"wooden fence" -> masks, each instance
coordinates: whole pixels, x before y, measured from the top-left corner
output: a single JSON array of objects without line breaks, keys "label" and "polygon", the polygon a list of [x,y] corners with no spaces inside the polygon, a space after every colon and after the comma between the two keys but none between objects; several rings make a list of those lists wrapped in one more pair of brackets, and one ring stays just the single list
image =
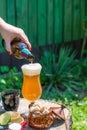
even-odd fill
[{"label": "wooden fence", "polygon": [[[86,5],[87,7],[87,0],[0,0],[0,17],[1,17],[7,22],[10,24],[17,26],[23,29],[27,35],[33,47],[35,47],[59,43],[63,43],[69,41],[75,40],[83,38],[83,26],[84,20],[87,10]],[[7,53],[4,53],[0,54],[0,66],[4,65],[8,65],[11,69],[13,66],[17,66],[20,70],[20,66],[26,62],[24,61],[20,61],[10,56],[9,57]],[[3,52],[2,46],[0,43],[0,52]],[[80,45],[73,42],[74,47],[78,45],[79,47],[81,44]],[[0,41],[1,43],[1,38]]]},{"label": "wooden fence", "polygon": [[9,23],[17,26],[23,28],[33,46],[45,45],[50,44],[57,43],[61,43],[66,41],[70,41],[82,38],[83,36],[83,24],[84,18],[86,14],[86,4],[87,4],[86,0],[0,0],[0,16]]}]

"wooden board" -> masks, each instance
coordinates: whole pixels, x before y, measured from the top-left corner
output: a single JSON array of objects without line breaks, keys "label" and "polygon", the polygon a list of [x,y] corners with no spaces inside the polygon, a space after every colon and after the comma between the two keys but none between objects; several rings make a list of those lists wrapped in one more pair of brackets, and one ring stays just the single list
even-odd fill
[{"label": "wooden board", "polygon": [[28,17],[28,37],[32,45],[33,42],[36,47],[37,45],[37,36],[38,38],[37,33],[37,23],[38,25],[37,16],[37,10],[38,6],[37,5],[37,1],[35,0],[28,0],[28,11],[27,9]]},{"label": "wooden board", "polygon": [[[56,119],[50,128],[44,130],[72,130],[72,118],[70,110],[66,108],[64,108],[65,120],[66,118],[65,122],[60,122],[60,121]],[[20,113],[24,113],[29,111],[28,107],[29,103],[27,100],[23,99],[22,100],[21,98],[20,103],[18,110]],[[43,100],[41,99],[37,101],[36,100],[36,104],[38,104],[42,106],[49,107],[47,108],[55,106],[59,106],[61,104],[56,104],[58,103],[50,101],[46,100]],[[25,128],[25,130],[29,130],[27,129],[32,130],[37,130],[35,129],[34,129],[28,126],[28,127]]]},{"label": "wooden board", "polygon": [[7,21],[9,24],[16,25],[16,19],[15,21],[16,16],[15,5],[16,2],[13,0],[9,1],[11,0],[7,0],[7,4],[6,2],[7,8]]},{"label": "wooden board", "polygon": [[23,29],[26,34],[28,34],[28,12],[27,14],[28,6],[27,8],[28,1],[27,0],[23,1],[25,0],[19,0],[17,1],[16,2],[16,26],[17,26]]},{"label": "wooden board", "polygon": [[54,13],[53,15],[54,11],[54,2],[53,4],[54,0],[47,0],[47,43],[49,44],[53,44],[53,38],[54,32],[53,34],[54,28],[53,26],[54,22],[53,24],[54,18]]},{"label": "wooden board", "polygon": [[[0,0],[0,17],[1,17],[9,23],[13,25],[15,25],[22,28],[24,30],[28,37],[32,45],[32,47],[37,47],[37,49],[39,45],[41,46],[51,44],[61,43],[64,42],[78,39],[83,38],[83,25],[84,19],[87,14],[87,1],[85,0],[11,0],[11,3],[10,0]],[[0,52],[2,52],[2,47],[0,43]],[[1,43],[1,38],[0,41]]]},{"label": "wooden board", "polygon": [[46,30],[46,24],[47,18],[47,14],[46,1],[48,0],[43,0],[43,5],[41,0],[38,0],[38,17],[37,15],[38,19],[38,26],[37,24],[38,28],[38,45],[45,45],[46,43],[46,35],[47,37]]},{"label": "wooden board", "polygon": [[81,24],[80,22],[81,18],[80,20],[81,14],[80,10],[81,12],[80,7],[80,1],[78,0],[74,1],[73,2],[73,39],[79,39],[81,30],[80,26]]},{"label": "wooden board", "polygon": [[63,42],[63,23],[64,25],[63,21],[64,23],[63,16],[63,0],[55,0],[54,3],[54,22],[53,20],[54,24],[53,27],[54,25],[54,43],[59,43]]},{"label": "wooden board", "polygon": [[72,0],[67,0],[65,1],[64,2],[64,41],[70,41],[72,38],[72,17],[73,19],[72,14],[73,14],[72,9]]}]

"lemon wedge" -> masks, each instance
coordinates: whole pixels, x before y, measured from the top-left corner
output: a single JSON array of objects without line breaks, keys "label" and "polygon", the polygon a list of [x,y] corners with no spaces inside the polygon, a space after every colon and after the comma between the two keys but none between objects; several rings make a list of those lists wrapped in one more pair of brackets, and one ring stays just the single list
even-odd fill
[{"label": "lemon wedge", "polygon": [[11,116],[11,120],[9,121],[14,122],[20,119],[20,113],[15,111],[7,111],[9,112],[5,112],[7,113]]}]

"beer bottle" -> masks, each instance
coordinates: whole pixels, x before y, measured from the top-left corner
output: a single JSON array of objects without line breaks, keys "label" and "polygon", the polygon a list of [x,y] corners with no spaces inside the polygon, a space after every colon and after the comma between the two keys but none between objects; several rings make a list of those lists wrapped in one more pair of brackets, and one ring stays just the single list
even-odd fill
[{"label": "beer bottle", "polygon": [[19,59],[23,59],[24,58],[30,61],[31,62],[33,62],[34,58],[34,56],[28,49],[26,44],[17,39],[14,39],[11,43],[11,49],[14,56]]}]

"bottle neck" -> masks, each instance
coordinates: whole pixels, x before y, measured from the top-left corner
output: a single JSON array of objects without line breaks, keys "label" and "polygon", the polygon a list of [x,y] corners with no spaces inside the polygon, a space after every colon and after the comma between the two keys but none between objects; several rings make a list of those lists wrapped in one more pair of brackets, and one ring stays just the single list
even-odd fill
[{"label": "bottle neck", "polygon": [[34,56],[33,55],[27,48],[23,48],[20,52],[21,56],[27,59],[31,62],[34,60]]}]

